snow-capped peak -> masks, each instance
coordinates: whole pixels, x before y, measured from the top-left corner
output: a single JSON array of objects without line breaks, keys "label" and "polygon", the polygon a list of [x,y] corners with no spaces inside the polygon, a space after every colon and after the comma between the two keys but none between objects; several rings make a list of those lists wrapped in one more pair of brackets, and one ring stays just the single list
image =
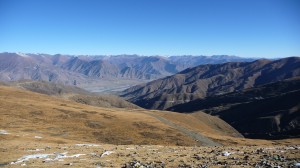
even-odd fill
[{"label": "snow-capped peak", "polygon": [[30,57],[24,53],[18,52],[16,54],[23,57]]}]

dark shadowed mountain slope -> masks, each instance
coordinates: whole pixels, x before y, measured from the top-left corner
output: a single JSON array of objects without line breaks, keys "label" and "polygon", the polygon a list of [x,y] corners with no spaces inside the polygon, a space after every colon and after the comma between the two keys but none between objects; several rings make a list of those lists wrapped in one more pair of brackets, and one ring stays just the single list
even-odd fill
[{"label": "dark shadowed mountain slope", "polygon": [[276,139],[287,138],[300,137],[300,104],[299,100],[300,94],[300,90],[291,92],[277,96],[268,98],[261,100],[254,101],[247,103],[238,104],[226,110],[224,110],[213,114],[218,116],[227,122],[241,133],[246,137],[253,138]]},{"label": "dark shadowed mountain slope", "polygon": [[255,87],[225,94],[221,95],[209,96],[205,98],[201,99],[197,99],[189,102],[173,106],[166,110],[178,112],[187,113],[198,111],[205,111],[209,113],[213,113],[217,111],[229,108],[232,105],[251,102],[254,101],[263,100],[267,98],[274,97],[291,92],[295,91],[300,90],[300,77],[295,77],[297,78],[293,78],[281,81]]},{"label": "dark shadowed mountain slope", "polygon": [[144,108],[157,109],[166,109],[175,105],[184,103],[201,98],[204,98],[208,96],[219,95],[231,92],[265,84],[282,80],[298,76],[300,76],[300,58],[296,57],[291,57],[273,61],[269,60],[259,60],[252,62],[237,62],[211,65],[213,64],[205,65],[201,65],[193,68],[189,68],[172,76],[157,80],[144,84],[129,88],[123,92],[122,96],[126,97],[128,100]]},{"label": "dark shadowed mountain slope", "polygon": [[300,103],[299,99],[300,95],[300,78],[295,78],[260,86],[243,90],[244,91],[230,93],[223,95],[208,97],[204,99],[200,99],[171,107],[168,110],[180,112],[185,112],[204,111],[207,113],[218,116],[235,128],[246,137],[253,138],[259,138],[276,139],[285,138],[300,137]]}]

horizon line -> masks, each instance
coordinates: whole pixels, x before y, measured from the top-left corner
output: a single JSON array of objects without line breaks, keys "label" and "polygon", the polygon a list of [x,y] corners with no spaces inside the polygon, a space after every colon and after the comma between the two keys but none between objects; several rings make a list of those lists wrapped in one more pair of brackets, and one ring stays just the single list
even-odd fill
[{"label": "horizon line", "polygon": [[296,57],[300,57],[298,56],[292,56],[274,57],[269,57],[253,56],[249,57],[245,56],[241,56],[233,54],[177,54],[150,54],[148,55],[144,54],[140,54],[132,53],[134,54],[129,53],[125,54],[126,53],[118,54],[73,54],[67,53],[69,54],[63,53],[55,53],[37,52],[27,52],[13,51],[15,52],[7,51],[2,51],[1,53],[14,53],[19,54],[17,53],[24,54],[32,54],[41,55],[39,54],[53,55],[51,56],[57,55],[76,56],[105,56],[109,57],[110,56],[135,56],[154,57],[163,57],[182,56],[186,56],[197,57],[202,56],[206,57],[221,56],[240,57],[238,58],[259,59],[267,58],[272,59],[277,58]]}]

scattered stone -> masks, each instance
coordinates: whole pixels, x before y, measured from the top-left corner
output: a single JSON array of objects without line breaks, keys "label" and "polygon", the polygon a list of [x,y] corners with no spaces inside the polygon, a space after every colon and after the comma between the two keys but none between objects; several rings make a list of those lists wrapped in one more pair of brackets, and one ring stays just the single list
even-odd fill
[{"label": "scattered stone", "polygon": [[101,145],[93,144],[75,144],[75,146],[86,147],[97,147]]},{"label": "scattered stone", "polygon": [[198,160],[202,159],[201,158],[201,156],[197,154],[195,154],[191,157]]},{"label": "scattered stone", "polygon": [[109,155],[115,152],[111,151],[106,151],[100,155],[102,156],[100,157],[104,157],[105,155]]},{"label": "scattered stone", "polygon": [[46,149],[31,149],[26,151],[31,152],[35,152],[40,151],[44,151]]},{"label": "scattered stone", "polygon": [[245,155],[247,156],[243,156],[245,157],[242,159],[247,160],[249,159],[249,155]]},{"label": "scattered stone", "polygon": [[227,156],[231,155],[231,153],[226,151],[225,150],[222,154],[222,156]]},{"label": "scattered stone", "polygon": [[123,165],[122,168],[164,168],[165,166],[164,162],[157,161],[155,162],[151,162],[143,163],[139,161],[135,160],[132,161]]}]

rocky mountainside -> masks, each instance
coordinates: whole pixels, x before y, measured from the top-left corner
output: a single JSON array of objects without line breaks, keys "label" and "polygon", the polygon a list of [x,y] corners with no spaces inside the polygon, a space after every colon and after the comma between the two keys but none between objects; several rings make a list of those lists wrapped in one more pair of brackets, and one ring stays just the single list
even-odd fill
[{"label": "rocky mountainside", "polygon": [[[251,61],[252,59],[243,58],[232,56],[213,56],[209,57],[205,56],[174,56],[170,57],[152,56],[125,55],[111,56],[85,56],[63,55],[58,54],[54,55],[44,54],[3,53],[0,53],[0,81],[34,80],[45,81],[70,85],[76,85],[80,87],[84,87],[93,84],[98,84],[98,87],[108,88],[116,86],[120,88],[122,81],[128,80],[122,84],[125,85],[133,85],[147,81],[156,79],[174,74],[186,68],[209,62],[216,62],[214,63],[233,61]],[[104,83],[109,80],[116,81],[120,81],[118,85],[113,82]],[[133,82],[128,84],[128,81],[132,81]]]},{"label": "rocky mountainside", "polygon": [[300,76],[300,57],[291,57],[273,61],[271,60],[259,60],[251,62],[233,62],[221,64],[214,64],[200,65],[193,68],[189,68],[174,75],[143,84],[132,87],[124,91],[122,95],[132,102],[142,107],[150,109],[166,109],[173,106],[209,96],[220,95],[231,92],[245,89],[286,79],[298,76]]},{"label": "rocky mountainside", "polygon": [[300,137],[300,103],[298,98],[300,97],[300,77],[268,84],[248,89],[242,91],[229,93],[227,94],[208,97],[204,99],[199,99],[186,103],[181,104],[168,108],[168,110],[187,113],[187,112],[204,111],[212,115],[217,115],[235,128],[246,137],[253,138],[276,139],[298,137]]}]

